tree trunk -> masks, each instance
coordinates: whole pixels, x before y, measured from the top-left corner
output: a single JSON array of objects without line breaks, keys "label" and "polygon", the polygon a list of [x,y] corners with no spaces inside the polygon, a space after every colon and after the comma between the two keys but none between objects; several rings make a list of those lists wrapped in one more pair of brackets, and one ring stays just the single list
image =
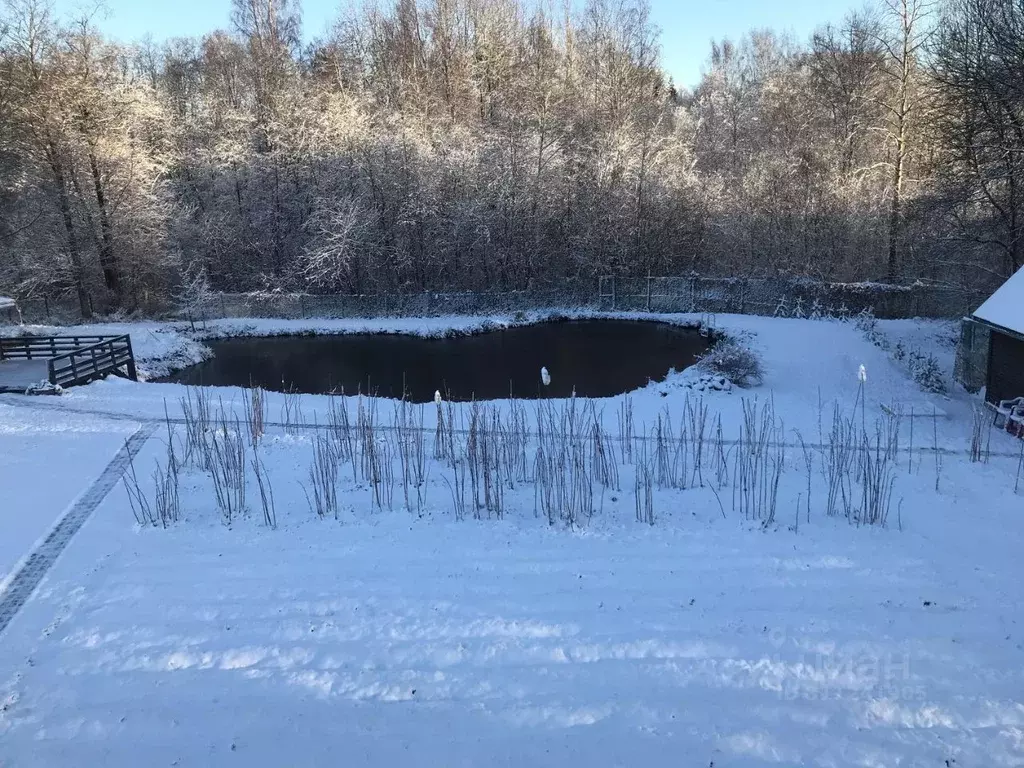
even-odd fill
[{"label": "tree trunk", "polygon": [[80,248],[74,225],[70,199],[68,195],[65,175],[63,166],[54,142],[50,139],[47,143],[46,150],[47,159],[54,177],[55,184],[58,194],[58,200],[66,233],[68,250],[74,273],[75,287],[82,317],[90,318],[92,314],[88,295],[85,288]]},{"label": "tree trunk", "polygon": [[894,283],[899,279],[900,269],[899,259],[902,218],[903,146],[902,137],[898,141],[900,146],[897,150],[897,155],[894,165],[892,202],[891,200],[888,242],[887,277],[888,282]]},{"label": "tree trunk", "polygon": [[106,287],[113,296],[116,304],[121,305],[123,298],[122,287],[114,250],[112,227],[105,193],[94,150],[90,144],[88,155],[90,166],[99,213],[101,233],[101,240],[99,244],[100,263]]},{"label": "tree trunk", "polygon": [[645,130],[642,141],[640,159],[640,165],[636,192],[635,215],[635,238],[634,242],[636,255],[636,262],[641,264],[649,276],[651,270],[650,253],[644,251],[644,218],[645,214],[644,205],[644,192],[647,170],[649,136]]},{"label": "tree trunk", "polygon": [[901,52],[897,61],[899,67],[897,88],[898,100],[893,109],[895,124],[893,135],[895,146],[895,157],[893,161],[892,196],[889,226],[887,270],[887,280],[891,283],[898,281],[901,267],[900,263],[903,207],[903,187],[907,157],[908,121],[912,107],[910,93],[914,52],[917,48],[914,44],[915,29],[920,8],[915,0],[901,0],[899,11]]}]

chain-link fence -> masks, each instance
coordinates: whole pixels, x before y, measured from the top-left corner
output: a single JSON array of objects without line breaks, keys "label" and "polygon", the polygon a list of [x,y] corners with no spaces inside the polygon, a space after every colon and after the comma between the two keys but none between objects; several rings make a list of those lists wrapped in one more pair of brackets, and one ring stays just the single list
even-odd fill
[{"label": "chain-link fence", "polygon": [[878,318],[926,317],[935,318],[955,318],[970,314],[985,298],[984,294],[953,287],[917,283],[905,286],[870,283],[827,283],[804,280],[757,279],[747,278],[713,278],[689,276],[636,278],[604,277],[599,280],[599,308],[609,311],[624,311],[730,313],[794,317],[833,316],[856,314],[869,309]]},{"label": "chain-link fence", "polygon": [[195,319],[228,318],[354,318],[358,317],[463,315],[523,312],[540,309],[596,308],[597,298],[592,285],[574,284],[539,290],[472,292],[428,292],[404,294],[358,295],[322,295],[274,293],[231,294],[227,293],[211,294],[198,301],[191,307],[178,312],[182,316],[191,316]]},{"label": "chain-link fence", "polygon": [[[732,313],[795,317],[836,316],[870,310],[879,318],[921,317],[952,318],[968,315],[987,297],[981,293],[945,286],[918,284],[898,286],[869,283],[824,283],[807,280],[691,277],[605,277],[522,291],[432,292],[365,295],[321,295],[275,292],[241,293],[209,293],[180,308],[169,308],[162,316],[197,320],[221,318],[335,318],[501,314],[541,310],[591,309],[609,311]],[[44,324],[68,324],[82,321],[82,315],[76,298],[32,298],[19,300],[17,310],[10,310],[9,321]]]},{"label": "chain-link fence", "polygon": [[23,298],[18,300],[15,308],[0,314],[0,318],[13,323],[64,325],[81,322],[82,316],[80,305],[77,299],[65,298]]},{"label": "chain-link fence", "polygon": [[[427,292],[394,294],[326,295],[274,292],[232,293],[211,292],[180,307],[167,306],[161,311],[145,313],[147,317],[199,320],[221,318],[355,318],[360,317],[464,315],[498,313],[504,314],[541,309],[595,308],[598,300],[593,281],[568,283],[534,290],[471,292]],[[62,325],[82,322],[83,316],[77,298],[20,298],[16,308],[0,312],[0,322]]]}]

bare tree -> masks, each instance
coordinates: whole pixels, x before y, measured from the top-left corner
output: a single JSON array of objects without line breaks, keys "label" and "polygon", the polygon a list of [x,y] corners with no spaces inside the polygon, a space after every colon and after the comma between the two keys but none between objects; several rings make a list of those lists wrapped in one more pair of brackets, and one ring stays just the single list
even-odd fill
[{"label": "bare tree", "polygon": [[1007,277],[1024,265],[1024,81],[1024,6],[1013,0],[949,0],[944,9],[936,43],[934,76],[939,85],[937,116],[945,146],[943,176],[951,194],[953,215],[964,237],[985,249],[995,249],[999,256],[992,269],[997,277]]},{"label": "bare tree", "polygon": [[301,12],[295,0],[234,0],[224,29],[193,38],[127,45],[107,40],[90,20],[57,18],[43,0],[8,0],[0,25],[0,249],[10,257],[0,267],[0,285],[15,292],[73,296],[81,310],[149,307],[190,292],[201,264],[210,290],[288,289],[313,291],[401,292],[451,288],[499,290],[590,282],[599,274],[802,274],[832,280],[931,278],[971,282],[980,274],[1005,275],[1024,261],[1024,123],[1021,88],[1024,30],[1020,0],[942,0],[941,24],[934,28],[931,0],[879,0],[874,13],[857,13],[802,42],[768,29],[712,44],[704,75],[691,92],[670,82],[660,64],[660,39],[646,0],[596,0],[556,6],[553,0],[395,0],[350,4],[321,38],[301,46]]},{"label": "bare tree", "polygon": [[884,53],[882,70],[887,80],[881,102],[887,114],[885,129],[891,148],[890,212],[888,230],[888,255],[886,277],[894,283],[900,276],[902,263],[905,192],[909,164],[914,148],[914,129],[924,102],[920,83],[924,70],[919,58],[929,38],[928,15],[934,6],[932,0],[883,0],[881,8],[881,26],[877,39]]}]

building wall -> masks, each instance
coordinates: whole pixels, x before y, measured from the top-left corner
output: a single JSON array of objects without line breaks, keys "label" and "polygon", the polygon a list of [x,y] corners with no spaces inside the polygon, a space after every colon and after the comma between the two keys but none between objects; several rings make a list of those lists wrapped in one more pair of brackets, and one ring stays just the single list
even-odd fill
[{"label": "building wall", "polygon": [[996,403],[1003,400],[1024,396],[1024,340],[992,330],[986,398],[989,402]]},{"label": "building wall", "polygon": [[954,374],[956,381],[971,393],[976,393],[988,383],[988,369],[991,331],[988,327],[969,318],[965,318],[962,323],[960,343],[957,352]]}]

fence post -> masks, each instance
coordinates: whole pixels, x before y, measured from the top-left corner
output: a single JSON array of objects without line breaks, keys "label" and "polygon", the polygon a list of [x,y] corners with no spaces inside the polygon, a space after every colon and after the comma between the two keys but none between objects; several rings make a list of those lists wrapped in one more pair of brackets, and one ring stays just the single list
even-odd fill
[{"label": "fence post", "polygon": [[220,303],[221,311],[221,317],[226,319],[226,309],[225,305],[224,294],[222,290],[219,294]]},{"label": "fence post", "polygon": [[126,335],[125,337],[129,359],[127,366],[127,372],[130,380],[134,381],[138,381],[137,370],[134,358],[133,348],[131,342],[130,335]]}]

